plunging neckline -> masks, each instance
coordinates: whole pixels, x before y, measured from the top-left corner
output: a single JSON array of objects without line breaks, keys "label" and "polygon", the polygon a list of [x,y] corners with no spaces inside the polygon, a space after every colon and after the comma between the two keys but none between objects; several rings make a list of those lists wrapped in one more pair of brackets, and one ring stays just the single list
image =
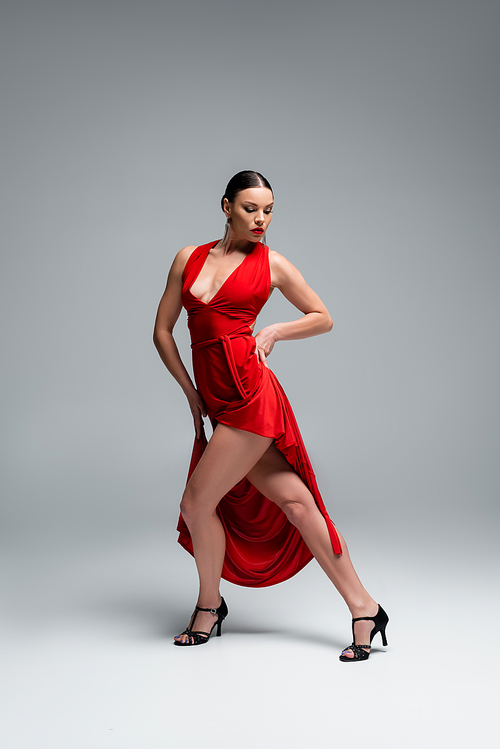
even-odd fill
[{"label": "plunging neckline", "polygon": [[[210,251],[217,245],[220,240],[217,240],[209,249],[204,259],[201,267],[188,289],[189,294],[197,301],[206,306],[210,305],[215,298],[221,291],[225,285],[238,269],[244,264],[246,260],[255,250],[255,244],[252,250],[243,259],[231,272],[208,302],[205,302],[194,295],[191,290],[192,287],[196,282],[204,267]],[[260,245],[260,242],[255,243]]]}]

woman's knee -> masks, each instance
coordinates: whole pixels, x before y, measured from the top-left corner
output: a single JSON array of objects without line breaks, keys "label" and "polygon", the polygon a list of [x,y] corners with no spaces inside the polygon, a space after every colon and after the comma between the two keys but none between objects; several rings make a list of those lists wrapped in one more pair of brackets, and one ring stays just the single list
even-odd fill
[{"label": "woman's knee", "polygon": [[181,513],[187,525],[208,514],[212,514],[212,508],[207,507],[207,502],[204,502],[202,497],[188,485],[184,491],[180,506]]},{"label": "woman's knee", "polygon": [[196,503],[194,500],[193,494],[188,487],[184,490],[180,505],[180,510],[183,517],[186,522],[188,522],[195,517],[196,513]]},{"label": "woman's knee", "polygon": [[296,527],[299,527],[308,513],[308,509],[305,503],[300,499],[289,499],[289,498],[280,503],[280,507],[285,514],[290,523]]}]

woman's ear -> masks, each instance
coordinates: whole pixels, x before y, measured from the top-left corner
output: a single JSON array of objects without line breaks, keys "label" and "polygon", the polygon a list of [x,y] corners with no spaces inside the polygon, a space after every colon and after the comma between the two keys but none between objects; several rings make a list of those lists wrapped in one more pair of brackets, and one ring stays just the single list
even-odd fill
[{"label": "woman's ear", "polygon": [[230,218],[231,208],[229,201],[225,198],[224,197],[223,204],[223,210],[226,218]]}]

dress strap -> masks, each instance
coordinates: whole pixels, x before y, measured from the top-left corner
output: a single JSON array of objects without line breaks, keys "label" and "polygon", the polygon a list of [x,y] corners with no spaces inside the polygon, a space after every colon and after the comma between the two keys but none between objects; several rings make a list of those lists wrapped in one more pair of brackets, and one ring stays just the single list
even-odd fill
[{"label": "dress strap", "polygon": [[217,244],[218,240],[217,240],[198,246],[194,249],[188,258],[182,273],[183,285],[183,289],[189,288],[204,263],[210,249]]}]

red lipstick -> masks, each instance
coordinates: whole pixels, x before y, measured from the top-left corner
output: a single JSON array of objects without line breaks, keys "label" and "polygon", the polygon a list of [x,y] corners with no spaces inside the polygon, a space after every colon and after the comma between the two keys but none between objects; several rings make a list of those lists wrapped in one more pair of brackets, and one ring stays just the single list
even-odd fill
[{"label": "red lipstick", "polygon": [[252,233],[257,234],[261,234],[265,231],[261,228],[257,228],[253,230],[252,229]]}]

